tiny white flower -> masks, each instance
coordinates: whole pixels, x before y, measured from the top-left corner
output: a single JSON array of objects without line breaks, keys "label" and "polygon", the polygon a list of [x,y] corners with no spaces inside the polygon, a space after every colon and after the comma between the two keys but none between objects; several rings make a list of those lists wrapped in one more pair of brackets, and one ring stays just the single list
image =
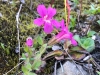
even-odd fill
[{"label": "tiny white flower", "polygon": [[93,34],[92,39],[95,40],[96,38],[95,34],[94,36]]}]

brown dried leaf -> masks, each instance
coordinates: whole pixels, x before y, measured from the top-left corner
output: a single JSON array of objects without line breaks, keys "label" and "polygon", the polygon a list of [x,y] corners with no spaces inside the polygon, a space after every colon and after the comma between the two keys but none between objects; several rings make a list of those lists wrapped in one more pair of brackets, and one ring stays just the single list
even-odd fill
[{"label": "brown dried leaf", "polygon": [[44,56],[43,60],[44,60],[52,56],[56,56],[54,55],[59,56],[60,56],[64,54],[63,51],[59,50],[55,50],[55,51],[50,52],[46,55]]},{"label": "brown dried leaf", "polygon": [[70,52],[72,53],[68,53],[72,56],[72,58],[76,60],[80,60],[84,58],[86,55],[87,54],[83,54],[78,52]]}]

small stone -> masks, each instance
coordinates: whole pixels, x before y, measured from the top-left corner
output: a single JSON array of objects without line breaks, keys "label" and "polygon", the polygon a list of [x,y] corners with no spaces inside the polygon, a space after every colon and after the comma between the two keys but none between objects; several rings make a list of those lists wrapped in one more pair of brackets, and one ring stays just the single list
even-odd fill
[{"label": "small stone", "polygon": [[20,0],[21,3],[25,4],[25,0]]},{"label": "small stone", "polygon": [[92,39],[95,40],[96,38],[95,34],[94,36],[93,34]]},{"label": "small stone", "polygon": [[62,48],[61,47],[57,45],[53,45],[52,50],[55,50],[53,51],[57,50],[61,50]]},{"label": "small stone", "polygon": [[20,47],[16,46],[15,51],[15,53],[19,53],[19,48]]},{"label": "small stone", "polygon": [[[61,68],[57,69],[57,74],[55,75],[89,75],[89,73],[84,70],[81,65],[76,64],[72,63],[74,62],[68,61],[63,64],[63,68],[64,72],[62,72]],[[78,69],[77,67],[78,65]],[[54,75],[53,73],[52,75]],[[76,65],[77,65],[77,66],[76,67]]]},{"label": "small stone", "polygon": [[1,12],[0,15],[1,18],[3,16]]},{"label": "small stone", "polygon": [[75,28],[73,31],[74,33],[78,31],[76,30]]}]

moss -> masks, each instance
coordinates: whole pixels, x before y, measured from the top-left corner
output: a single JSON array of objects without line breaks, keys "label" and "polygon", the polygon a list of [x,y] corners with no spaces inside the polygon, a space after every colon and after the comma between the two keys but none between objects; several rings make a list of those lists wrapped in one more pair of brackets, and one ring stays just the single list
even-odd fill
[{"label": "moss", "polygon": [[[14,67],[18,62],[19,58],[18,59],[18,54],[15,53],[15,49],[18,44],[17,37],[16,21],[16,14],[18,11],[20,4],[20,2],[16,1],[12,4],[4,3],[1,1],[0,4],[0,12],[2,15],[0,18],[0,41],[1,39],[0,43],[4,44],[5,49],[2,48],[2,46],[0,46],[0,53],[1,51],[0,57],[1,57],[0,60],[1,60],[0,63],[3,63],[1,64],[6,66],[3,67],[4,71],[0,70],[1,75],[3,73],[5,73]],[[34,13],[29,9],[30,3],[29,1],[26,1],[26,4],[23,4],[22,10],[21,10],[19,19],[20,23],[19,25],[20,33],[21,48],[21,52],[23,48],[22,48],[27,36],[34,36],[36,29],[35,31],[36,26],[34,25],[33,24],[33,20],[32,22],[34,15]],[[1,58],[4,58],[4,60],[2,59]]]}]

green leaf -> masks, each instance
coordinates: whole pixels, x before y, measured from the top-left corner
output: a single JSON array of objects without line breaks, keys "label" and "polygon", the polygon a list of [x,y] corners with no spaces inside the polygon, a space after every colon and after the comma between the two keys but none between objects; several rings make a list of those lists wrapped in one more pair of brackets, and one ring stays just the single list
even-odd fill
[{"label": "green leaf", "polygon": [[45,52],[47,45],[48,44],[44,44],[40,49],[38,54],[36,55],[35,59],[40,59],[42,54]]},{"label": "green leaf", "polygon": [[41,55],[45,52],[47,45],[47,44],[44,44],[40,49],[40,53]]},{"label": "green leaf", "polygon": [[29,75],[37,75],[37,74],[30,72],[29,71]]},{"label": "green leaf", "polygon": [[23,52],[22,54],[22,58],[26,58],[25,54]]},{"label": "green leaf", "polygon": [[33,47],[35,48],[39,47],[38,46],[37,38],[34,39],[34,43]]},{"label": "green leaf", "polygon": [[39,51],[40,53],[37,54],[35,58],[34,63],[32,65],[32,69],[38,70],[38,69],[40,66],[42,62],[41,59],[41,55],[45,52],[47,45],[48,44],[44,44],[44,46],[43,44]]},{"label": "green leaf", "polygon": [[93,39],[89,38],[87,38],[83,43],[81,46],[89,52],[90,52],[95,48],[95,44]]},{"label": "green leaf", "polygon": [[5,50],[4,44],[2,43],[1,42],[1,47]]},{"label": "green leaf", "polygon": [[24,49],[25,52],[28,52],[29,49],[28,46],[25,46]]},{"label": "green leaf", "polygon": [[26,73],[28,72],[27,68],[24,66],[21,67],[23,72]]},{"label": "green leaf", "polygon": [[38,70],[42,62],[41,59],[36,59],[32,65],[32,69],[37,70]]},{"label": "green leaf", "polygon": [[97,22],[100,26],[100,20],[99,20]]},{"label": "green leaf", "polygon": [[88,38],[89,37],[93,36],[96,32],[94,31],[89,31],[87,34]]},{"label": "green leaf", "polygon": [[79,3],[79,1],[77,0],[72,0],[75,4],[76,5],[80,4]]},{"label": "green leaf", "polygon": [[43,40],[41,36],[38,36],[37,39],[37,43],[38,41],[39,45],[42,45],[43,44]]},{"label": "green leaf", "polygon": [[78,51],[83,50],[81,47],[77,46],[73,47],[69,50],[75,51]]},{"label": "green leaf", "polygon": [[20,58],[20,60],[26,60],[26,58]]},{"label": "green leaf", "polygon": [[33,70],[31,68],[32,65],[29,63],[28,62],[25,66],[29,71]]},{"label": "green leaf", "polygon": [[45,59],[55,55],[60,56],[63,54],[63,51],[59,50],[55,50],[55,51],[50,52],[46,55],[44,56],[43,60],[45,60]]},{"label": "green leaf", "polygon": [[6,53],[9,54],[10,54],[10,52],[8,48],[6,48]]},{"label": "green leaf", "polygon": [[74,38],[79,44],[81,47],[85,49],[89,52],[90,52],[95,48],[95,44],[93,39],[89,38],[87,38],[85,37],[80,39],[79,35],[75,35]]},{"label": "green leaf", "polygon": [[96,72],[100,75],[100,72],[98,71]]},{"label": "green leaf", "polygon": [[81,41],[80,37],[78,36],[80,35],[75,35],[74,38],[80,45],[82,44]]},{"label": "green leaf", "polygon": [[76,24],[76,18],[72,16],[70,16],[70,21],[71,21],[69,26],[69,30],[71,28],[74,28]]},{"label": "green leaf", "polygon": [[95,5],[93,3],[90,5],[91,9],[92,10],[96,10],[95,7]]}]

